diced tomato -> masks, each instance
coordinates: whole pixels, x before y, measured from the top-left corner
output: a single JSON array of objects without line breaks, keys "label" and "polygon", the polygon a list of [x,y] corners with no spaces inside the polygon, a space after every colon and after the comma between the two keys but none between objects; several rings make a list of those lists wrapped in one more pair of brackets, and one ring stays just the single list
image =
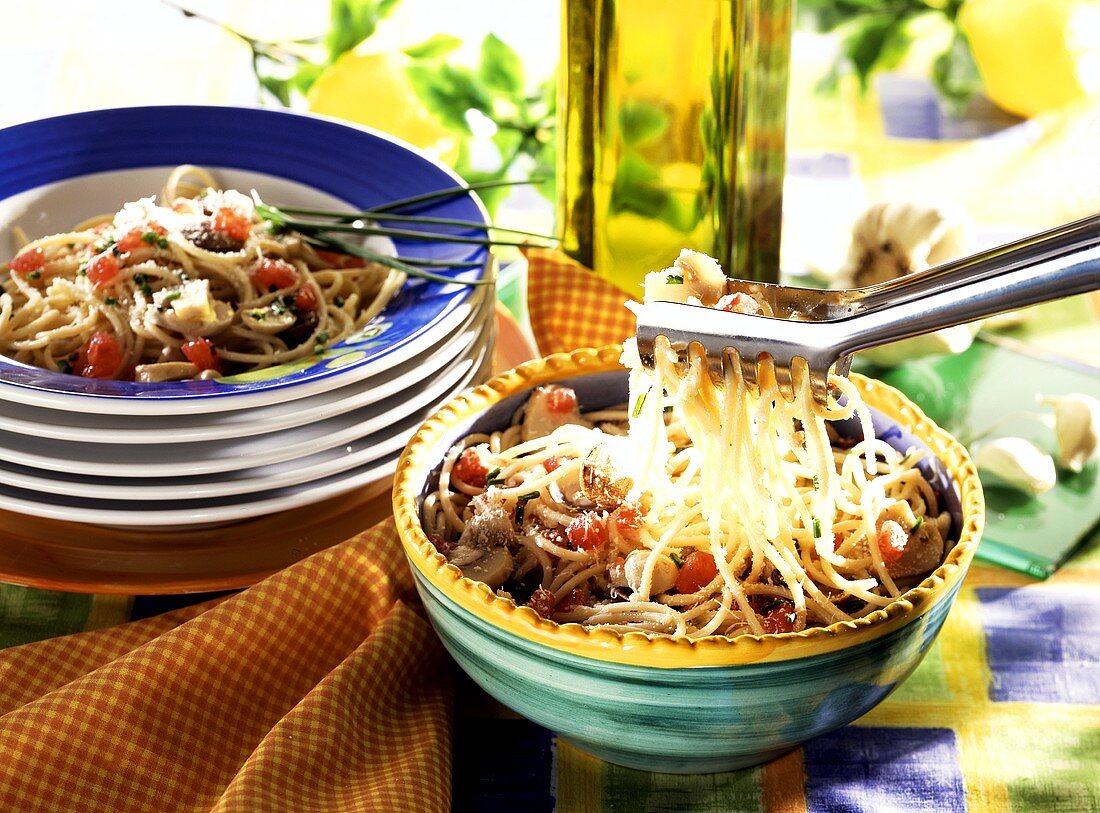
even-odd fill
[{"label": "diced tomato", "polygon": [[323,249],[315,248],[314,250],[318,257],[328,264],[332,268],[339,268],[343,269],[365,267],[365,262],[363,259],[350,255],[329,251]]},{"label": "diced tomato", "polygon": [[289,264],[281,260],[263,259],[258,265],[249,271],[249,275],[253,284],[261,294],[292,287],[297,283],[299,278],[297,270]]},{"label": "diced tomato", "polygon": [[41,270],[45,264],[45,257],[43,251],[39,248],[34,248],[29,250],[23,251],[16,255],[8,264],[11,271],[22,276]]},{"label": "diced tomato", "polygon": [[294,299],[294,306],[300,311],[313,311],[317,308],[318,302],[317,296],[313,288],[307,285],[302,285],[297,292]]},{"label": "diced tomato", "polygon": [[201,371],[210,370],[221,371],[220,361],[216,350],[211,342],[204,338],[198,338],[184,343],[181,347],[181,351],[185,357]]},{"label": "diced tomato", "polygon": [[167,235],[168,230],[153,221],[142,228],[134,228],[117,241],[116,247],[120,253],[129,253],[139,249],[151,247],[156,242],[145,239],[146,235],[156,234],[159,238]]},{"label": "diced tomato", "polygon": [[642,526],[645,512],[641,506],[635,503],[625,503],[612,512],[612,518],[621,537],[628,541],[637,542],[640,536],[639,531]]},{"label": "diced tomato", "polygon": [[598,549],[608,542],[608,530],[605,520],[593,512],[585,512],[580,516],[573,519],[566,528],[566,536],[575,549],[581,549],[590,551]]},{"label": "diced tomato", "polygon": [[100,379],[113,379],[118,377],[123,364],[123,354],[118,341],[113,334],[104,331],[95,332],[87,343],[79,352],[78,361],[73,371],[84,377]]},{"label": "diced tomato", "polygon": [[554,594],[550,591],[540,587],[534,591],[526,606],[532,609],[542,617],[549,619],[555,608]]},{"label": "diced tomato", "polygon": [[591,601],[587,588],[579,586],[573,589],[556,604],[555,610],[561,612],[567,612],[578,607],[588,605]]},{"label": "diced tomato", "polygon": [[548,474],[560,467],[562,460],[556,456],[551,456],[544,461],[543,465]]},{"label": "diced tomato", "polygon": [[746,294],[738,292],[724,296],[718,300],[715,307],[720,310],[737,313],[748,314],[757,314],[761,313],[761,308],[758,302],[752,297]]},{"label": "diced tomato", "polygon": [[694,551],[686,557],[678,575],[675,585],[678,592],[682,594],[695,593],[712,582],[718,573],[717,567],[713,555],[708,551]]},{"label": "diced tomato", "polygon": [[472,448],[466,448],[452,467],[452,478],[469,486],[480,488],[484,488],[488,471],[487,467],[483,464],[477,452]]},{"label": "diced tomato", "polygon": [[880,524],[876,542],[884,563],[889,564],[897,561],[905,552],[908,542],[908,535],[899,523],[888,519]]},{"label": "diced tomato", "polygon": [[223,233],[235,240],[244,241],[250,236],[252,228],[252,221],[244,214],[235,208],[222,206],[216,210],[213,217],[213,229]]},{"label": "diced tomato", "polygon": [[789,602],[780,600],[773,605],[760,619],[765,633],[772,634],[784,633],[793,631],[795,627],[796,617],[793,605]]},{"label": "diced tomato", "polygon": [[577,398],[574,390],[567,387],[562,387],[551,390],[546,397],[546,408],[551,414],[562,415],[572,413],[577,407]]},{"label": "diced tomato", "polygon": [[94,288],[99,289],[112,285],[119,276],[120,264],[118,259],[109,248],[108,250],[94,256],[89,262],[87,268],[87,276]]}]

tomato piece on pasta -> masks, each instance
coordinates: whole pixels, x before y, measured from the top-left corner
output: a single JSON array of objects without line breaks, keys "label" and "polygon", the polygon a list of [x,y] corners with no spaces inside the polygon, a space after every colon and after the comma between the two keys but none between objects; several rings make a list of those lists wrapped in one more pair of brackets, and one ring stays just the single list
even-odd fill
[{"label": "tomato piece on pasta", "polygon": [[306,285],[302,285],[296,294],[294,300],[294,306],[300,311],[315,311],[318,305],[318,299],[313,287]]},{"label": "tomato piece on pasta", "polygon": [[89,261],[87,269],[87,276],[93,287],[99,289],[107,287],[114,283],[118,277],[121,267],[118,259],[110,249],[95,256]]},{"label": "tomato piece on pasta", "polygon": [[562,415],[572,413],[577,407],[577,396],[573,389],[566,387],[558,387],[549,391],[546,397],[546,405],[547,411],[553,414]]},{"label": "tomato piece on pasta", "polygon": [[585,512],[571,521],[566,529],[566,534],[569,541],[576,549],[591,551],[596,550],[604,546],[608,540],[608,530],[605,520],[593,512]]},{"label": "tomato piece on pasta", "polygon": [[460,456],[452,468],[452,477],[456,480],[473,487],[484,488],[489,470],[482,462],[475,448],[467,448]]},{"label": "tomato piece on pasta", "polygon": [[292,287],[298,283],[299,277],[297,270],[283,260],[263,259],[248,273],[253,284],[261,294],[268,293]]},{"label": "tomato piece on pasta", "polygon": [[313,248],[318,257],[332,268],[338,268],[343,269],[364,267],[366,263],[363,259],[350,255],[326,250],[318,248]]},{"label": "tomato piece on pasta", "polygon": [[526,606],[531,607],[538,615],[549,620],[555,608],[555,600],[553,592],[540,587],[534,591]]},{"label": "tomato piece on pasta", "polygon": [[77,367],[73,370],[83,377],[101,379],[112,379],[117,378],[122,368],[124,359],[121,347],[115,336],[105,331],[98,331],[91,336],[89,340],[79,352]]},{"label": "tomato piece on pasta", "polygon": [[694,551],[686,557],[678,575],[675,585],[678,592],[682,594],[694,593],[711,583],[718,574],[717,567],[713,555],[706,551]]},{"label": "tomato piece on pasta", "polygon": [[234,240],[243,242],[250,236],[253,225],[251,219],[235,208],[224,206],[219,208],[214,212],[213,225],[214,230],[225,234]]},{"label": "tomato piece on pasta", "polygon": [[221,367],[217,352],[212,343],[204,338],[198,338],[184,343],[181,347],[181,351],[185,357],[201,371],[210,370],[220,371]]},{"label": "tomato piece on pasta", "polygon": [[34,248],[32,249],[23,251],[16,255],[8,264],[11,271],[22,276],[41,270],[45,264],[45,256],[41,248]]},{"label": "tomato piece on pasta", "polygon": [[624,503],[611,514],[617,531],[622,538],[631,542],[637,542],[640,536],[639,532],[644,520],[644,509],[636,503]]},{"label": "tomato piece on pasta", "polygon": [[884,563],[889,564],[897,561],[905,553],[908,543],[908,535],[899,523],[892,520],[886,520],[880,525],[876,541],[880,553]]},{"label": "tomato piece on pasta", "polygon": [[761,624],[765,633],[774,634],[790,632],[794,630],[797,619],[793,604],[786,601],[780,600],[769,610],[760,617]]}]

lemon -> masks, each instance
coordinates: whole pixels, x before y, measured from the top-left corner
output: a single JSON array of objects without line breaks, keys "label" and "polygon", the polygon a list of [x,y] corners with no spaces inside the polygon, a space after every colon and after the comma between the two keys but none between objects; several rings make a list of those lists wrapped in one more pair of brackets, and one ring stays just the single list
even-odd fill
[{"label": "lemon", "polygon": [[958,22],[967,37],[990,99],[1005,110],[1027,117],[1063,107],[1100,94],[1100,3],[1095,0],[967,0],[960,11]]},{"label": "lemon", "polygon": [[307,97],[310,111],[345,119],[379,129],[411,143],[437,159],[452,163],[457,154],[458,140],[440,124],[421,103],[406,75],[404,56],[391,53],[358,53],[353,51],[345,54],[321,73],[310,88]]}]

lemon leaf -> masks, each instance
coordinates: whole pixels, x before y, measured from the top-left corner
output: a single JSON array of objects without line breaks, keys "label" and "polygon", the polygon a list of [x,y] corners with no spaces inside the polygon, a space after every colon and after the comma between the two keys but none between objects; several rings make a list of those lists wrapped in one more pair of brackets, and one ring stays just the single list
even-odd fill
[{"label": "lemon leaf", "polygon": [[514,50],[495,35],[490,33],[482,42],[479,75],[482,82],[489,88],[508,94],[514,95],[522,92],[524,83],[521,59]]},{"label": "lemon leaf", "polygon": [[330,64],[342,55],[354,48],[361,42],[374,34],[379,22],[392,12],[399,0],[330,0],[330,26],[324,41],[329,55],[328,60]]},{"label": "lemon leaf", "polygon": [[426,59],[438,57],[457,49],[462,43],[461,39],[452,35],[444,34],[436,34],[423,42],[404,48],[403,52],[412,59]]},{"label": "lemon leaf", "polygon": [[956,115],[961,114],[969,101],[984,85],[965,35],[961,32],[957,32],[949,47],[935,59],[932,69],[932,79],[939,92],[950,108]]}]

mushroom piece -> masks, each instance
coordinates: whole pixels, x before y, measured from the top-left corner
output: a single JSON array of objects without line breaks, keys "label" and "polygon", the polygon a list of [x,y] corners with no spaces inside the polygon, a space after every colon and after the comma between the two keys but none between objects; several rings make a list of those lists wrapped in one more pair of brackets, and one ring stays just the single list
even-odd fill
[{"label": "mushroom piece", "polygon": [[486,492],[474,497],[469,504],[473,514],[466,520],[458,545],[485,549],[507,545],[514,537],[512,517],[503,499],[494,492]]},{"label": "mushroom piece", "polygon": [[687,249],[683,249],[674,264],[674,268],[680,272],[684,282],[691,294],[698,298],[704,306],[713,307],[726,292],[727,278],[716,260],[705,254]]},{"label": "mushroom piece", "polygon": [[[674,561],[668,556],[661,553],[656,560],[651,581],[649,595],[657,595],[667,592],[675,585],[679,571]],[[623,567],[626,582],[634,593],[638,593],[642,586],[645,565],[650,555],[650,550],[637,550],[630,553],[626,558]]]},{"label": "mushroom piece", "polygon": [[135,367],[135,381],[143,383],[154,383],[192,379],[200,373],[197,366],[189,362],[171,361],[139,365]]},{"label": "mushroom piece", "polygon": [[514,560],[505,547],[495,547],[487,549],[464,545],[457,545],[448,556],[448,562],[458,567],[466,578],[486,583],[490,588],[496,589],[503,585],[514,571]]},{"label": "mushroom piece", "polygon": [[196,223],[187,225],[181,229],[181,234],[198,248],[215,253],[233,253],[238,252],[243,248],[244,242],[233,238],[224,232],[215,230],[209,218]]},{"label": "mushroom piece", "polygon": [[622,504],[633,485],[633,480],[628,477],[617,477],[615,468],[610,453],[603,443],[591,448],[582,465],[580,477],[580,490],[587,499],[599,509],[610,511]]},{"label": "mushroom piece", "polygon": [[573,424],[591,428],[592,424],[580,416],[579,408],[575,405],[568,411],[550,410],[551,398],[561,398],[552,394],[556,391],[567,389],[556,385],[547,385],[536,388],[528,400],[521,430],[521,437],[525,441],[549,435],[558,427],[568,424]]},{"label": "mushroom piece", "polygon": [[243,326],[256,332],[268,335],[278,334],[294,325],[296,321],[296,315],[285,307],[280,309],[273,305],[268,307],[245,310],[241,312],[241,321]]},{"label": "mushroom piece", "polygon": [[917,529],[909,533],[904,552],[896,561],[886,564],[886,569],[892,578],[899,579],[926,574],[939,566],[943,560],[945,549],[944,539],[939,530],[938,523],[930,518],[924,518]]}]

